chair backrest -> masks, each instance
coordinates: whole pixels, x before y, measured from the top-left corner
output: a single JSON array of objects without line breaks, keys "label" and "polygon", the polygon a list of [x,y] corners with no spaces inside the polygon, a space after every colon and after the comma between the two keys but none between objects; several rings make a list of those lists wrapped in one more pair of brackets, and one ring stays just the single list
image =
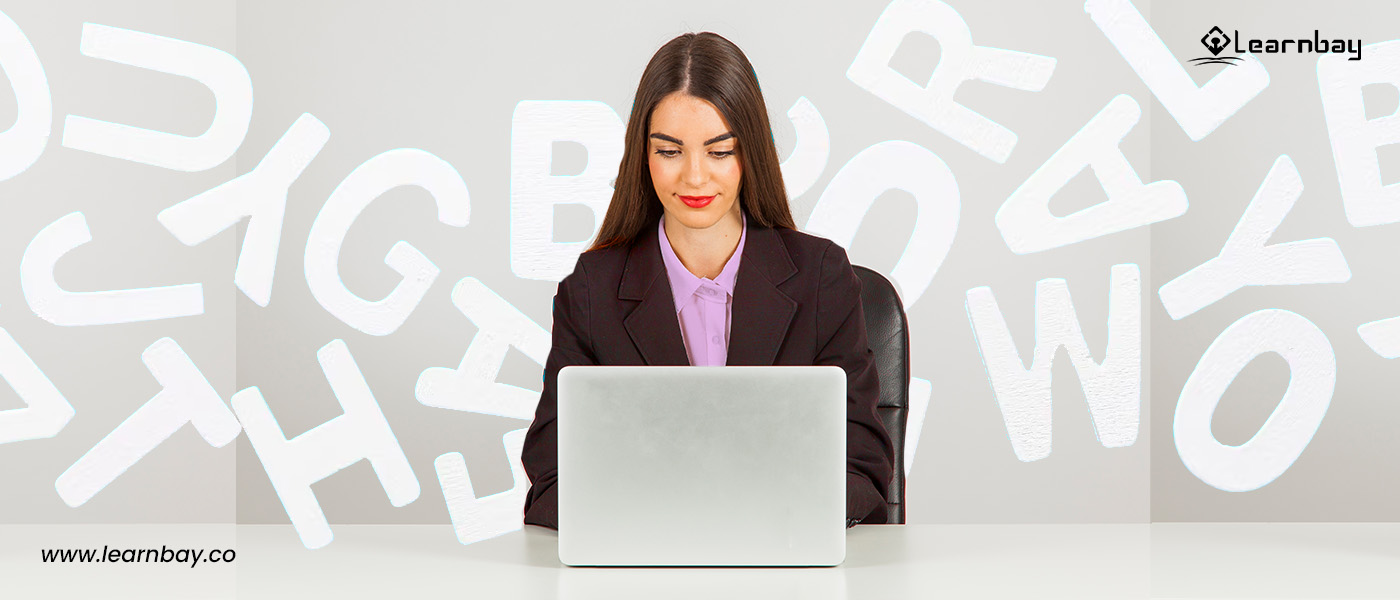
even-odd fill
[{"label": "chair backrest", "polygon": [[888,523],[905,524],[904,498],[905,492],[904,454],[909,402],[909,339],[907,319],[900,299],[893,285],[882,275],[864,266],[852,266],[862,285],[861,298],[869,344],[873,352],[880,383],[880,396],[877,412],[893,442],[894,450],[894,474],[886,497],[890,499],[888,506]]}]

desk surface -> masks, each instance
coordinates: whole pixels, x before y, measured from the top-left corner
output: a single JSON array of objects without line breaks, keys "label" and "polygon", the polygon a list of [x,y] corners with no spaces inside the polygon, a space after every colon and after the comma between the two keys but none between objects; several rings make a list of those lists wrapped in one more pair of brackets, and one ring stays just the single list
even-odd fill
[{"label": "desk surface", "polygon": [[[569,568],[557,562],[557,534],[535,527],[462,547],[448,525],[333,525],[336,540],[320,550],[303,549],[290,525],[0,525],[0,597],[9,598],[447,598],[813,598],[1115,598],[1400,598],[1400,523],[1316,524],[956,525],[859,526],[849,531],[847,561],[836,568],[767,569],[657,568]],[[197,565],[166,563],[45,564],[39,556],[41,548],[116,548],[236,548],[236,562]]]}]

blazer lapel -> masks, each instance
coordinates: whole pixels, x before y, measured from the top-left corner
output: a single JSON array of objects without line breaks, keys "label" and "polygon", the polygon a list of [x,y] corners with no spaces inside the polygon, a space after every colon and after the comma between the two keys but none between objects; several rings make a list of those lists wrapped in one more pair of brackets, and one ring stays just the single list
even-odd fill
[{"label": "blazer lapel", "polygon": [[641,301],[624,320],[624,327],[647,365],[685,366],[689,364],[668,279],[660,253],[659,239],[654,224],[648,226],[629,251],[617,297],[622,300]]},{"label": "blazer lapel", "polygon": [[776,230],[759,226],[749,220],[744,249],[736,279],[731,316],[731,329],[726,364],[731,365],[765,366],[773,364],[797,308],[797,303],[776,287],[793,276],[797,270]]}]

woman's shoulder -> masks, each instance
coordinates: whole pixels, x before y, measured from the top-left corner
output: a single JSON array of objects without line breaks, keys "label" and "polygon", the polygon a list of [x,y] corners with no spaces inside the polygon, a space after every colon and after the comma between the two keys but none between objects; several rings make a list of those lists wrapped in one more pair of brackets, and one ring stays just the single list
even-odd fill
[{"label": "woman's shoulder", "polygon": [[578,257],[576,265],[595,266],[624,260],[630,251],[630,245],[622,244],[618,244],[610,246],[587,250],[581,253]]},{"label": "woman's shoulder", "polygon": [[[800,294],[814,294],[820,297],[834,295],[847,298],[860,298],[861,283],[845,249],[839,244],[827,238],[791,229],[778,229],[779,237],[786,247],[796,271],[795,276],[788,280],[786,285],[797,289]],[[832,306],[841,306],[842,302],[827,302]]]},{"label": "woman's shoulder", "polygon": [[592,281],[602,278],[619,278],[624,264],[625,265],[631,247],[627,245],[614,245],[601,248],[586,250],[578,255],[573,271],[564,279],[580,283],[585,279]]},{"label": "woman's shoulder", "polygon": [[824,262],[832,261],[849,265],[849,261],[843,248],[829,239],[794,229],[779,228],[775,229],[798,270],[802,271],[819,267]]},{"label": "woman's shoulder", "polygon": [[783,240],[784,244],[790,248],[809,249],[825,249],[826,247],[835,244],[831,240],[795,229],[779,228],[775,228],[775,230]]}]

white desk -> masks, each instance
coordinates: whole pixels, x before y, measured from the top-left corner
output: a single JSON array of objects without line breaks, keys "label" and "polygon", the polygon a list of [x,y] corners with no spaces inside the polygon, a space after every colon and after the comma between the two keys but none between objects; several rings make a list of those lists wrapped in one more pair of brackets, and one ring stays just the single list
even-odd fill
[{"label": "white desk", "polygon": [[[449,525],[333,525],[335,540],[324,549],[305,550],[289,525],[0,525],[0,598],[351,598],[563,598],[567,599],[684,598],[1025,598],[1400,598],[1400,523],[1373,524],[950,525],[859,526],[848,532],[848,558],[841,567],[794,569],[678,569],[568,568],[557,563],[557,535],[536,527],[467,546],[458,544]],[[236,548],[233,564],[43,564],[39,548],[105,546],[118,547]]]}]

